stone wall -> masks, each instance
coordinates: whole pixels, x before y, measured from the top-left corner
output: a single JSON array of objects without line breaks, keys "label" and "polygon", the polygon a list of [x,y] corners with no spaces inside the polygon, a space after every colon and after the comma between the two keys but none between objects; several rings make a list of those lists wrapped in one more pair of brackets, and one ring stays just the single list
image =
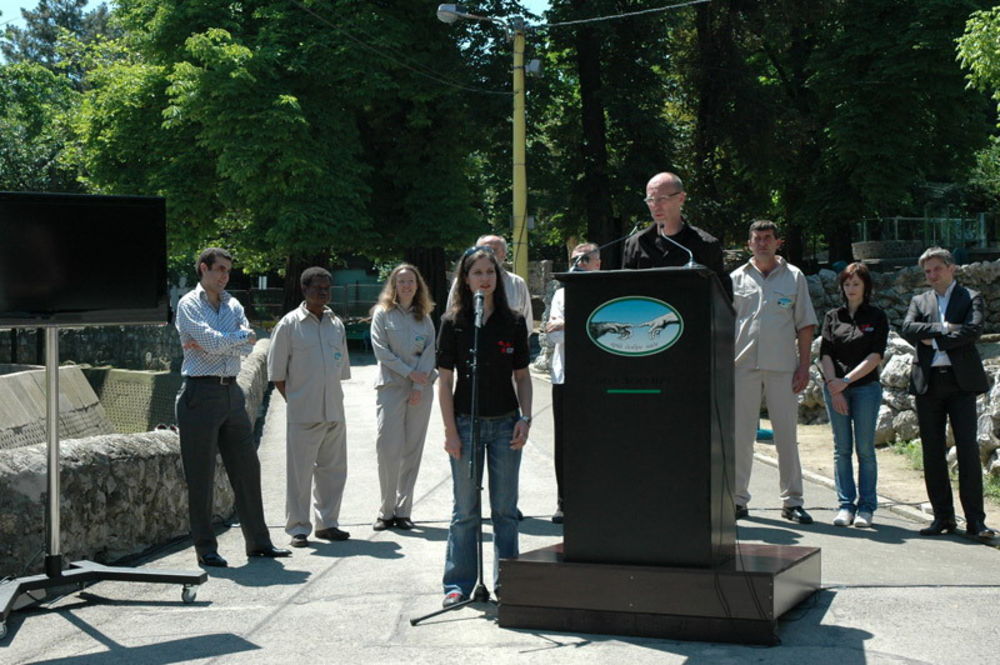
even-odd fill
[{"label": "stone wall", "polygon": [[[167,430],[131,434],[112,434],[61,441],[61,541],[63,553],[68,560],[85,558],[106,563],[188,532],[187,499],[177,433]],[[45,443],[12,450],[0,450],[0,576],[39,573],[45,546],[46,464]],[[253,422],[259,415],[266,388],[266,354],[269,340],[260,340],[244,362],[237,381],[246,394],[248,412]],[[232,492],[220,462],[216,474],[215,514],[223,519],[233,512]]]},{"label": "stone wall", "polygon": [[[60,362],[70,361],[97,366],[107,365],[122,369],[145,370],[171,370],[179,373],[182,357],[182,352],[176,328],[166,325],[133,325],[129,326],[102,326],[60,329]],[[17,362],[37,362],[37,335],[34,329],[16,331]],[[11,338],[14,333],[10,330],[0,330],[0,362],[11,362]]]}]

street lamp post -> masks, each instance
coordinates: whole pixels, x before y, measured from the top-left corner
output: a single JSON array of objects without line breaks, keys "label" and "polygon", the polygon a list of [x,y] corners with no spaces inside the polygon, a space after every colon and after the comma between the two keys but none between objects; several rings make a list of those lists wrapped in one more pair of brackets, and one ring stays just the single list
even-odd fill
[{"label": "street lamp post", "polygon": [[512,236],[511,250],[514,272],[527,281],[528,277],[528,245],[526,165],[525,70],[524,56],[525,44],[525,22],[522,16],[509,17],[506,22],[500,19],[469,14],[460,5],[450,4],[440,4],[437,10],[437,19],[450,24],[461,18],[498,23],[504,27],[513,43],[513,166],[512,191],[513,195]]}]

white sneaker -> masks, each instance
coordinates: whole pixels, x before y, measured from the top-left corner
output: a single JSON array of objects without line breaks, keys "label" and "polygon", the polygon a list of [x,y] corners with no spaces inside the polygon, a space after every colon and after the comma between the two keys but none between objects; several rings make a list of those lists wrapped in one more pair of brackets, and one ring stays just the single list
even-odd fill
[{"label": "white sneaker", "polygon": [[867,528],[872,526],[873,522],[873,514],[868,511],[860,511],[854,521],[854,526],[860,528]]},{"label": "white sneaker", "polygon": [[845,508],[841,508],[832,523],[836,526],[850,526],[855,520],[854,512]]}]

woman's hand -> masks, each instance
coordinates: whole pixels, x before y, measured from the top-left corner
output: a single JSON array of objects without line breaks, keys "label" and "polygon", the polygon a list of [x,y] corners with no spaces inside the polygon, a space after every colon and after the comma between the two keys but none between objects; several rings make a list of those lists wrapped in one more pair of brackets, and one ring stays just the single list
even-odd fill
[{"label": "woman's hand", "polygon": [[408,404],[414,406],[419,404],[421,400],[423,392],[418,390],[411,390],[408,400]]},{"label": "woman's hand", "polygon": [[415,383],[421,385],[426,385],[428,382],[428,377],[427,373],[423,372],[416,371],[412,371],[408,376],[409,379]]},{"label": "woman's hand", "polygon": [[837,413],[845,416],[849,415],[849,407],[845,396],[842,392],[832,395],[831,399],[831,403],[834,409]]},{"label": "woman's hand", "polygon": [[447,453],[452,457],[457,460],[461,459],[462,443],[457,431],[450,431],[446,430],[445,435],[445,442],[444,447]]},{"label": "woman's hand", "polygon": [[528,434],[530,427],[529,423],[523,420],[518,420],[514,427],[513,433],[513,437],[511,441],[511,449],[516,450],[520,450],[527,442]]},{"label": "woman's hand", "polygon": [[831,394],[832,395],[837,395],[842,393],[846,389],[849,384],[840,378],[830,380],[827,384],[827,387]]}]

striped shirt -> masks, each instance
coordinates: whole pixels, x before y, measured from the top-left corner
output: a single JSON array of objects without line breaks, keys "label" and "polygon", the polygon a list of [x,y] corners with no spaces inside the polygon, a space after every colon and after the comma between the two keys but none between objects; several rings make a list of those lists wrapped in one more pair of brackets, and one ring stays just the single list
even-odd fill
[{"label": "striped shirt", "polygon": [[250,353],[252,346],[249,342],[249,326],[242,305],[227,292],[223,292],[218,310],[209,302],[207,294],[200,282],[193,290],[183,296],[178,303],[175,325],[179,333],[182,347],[190,341],[196,342],[201,349],[183,349],[183,361],[181,370],[182,376],[235,376],[239,374],[242,358]]}]

